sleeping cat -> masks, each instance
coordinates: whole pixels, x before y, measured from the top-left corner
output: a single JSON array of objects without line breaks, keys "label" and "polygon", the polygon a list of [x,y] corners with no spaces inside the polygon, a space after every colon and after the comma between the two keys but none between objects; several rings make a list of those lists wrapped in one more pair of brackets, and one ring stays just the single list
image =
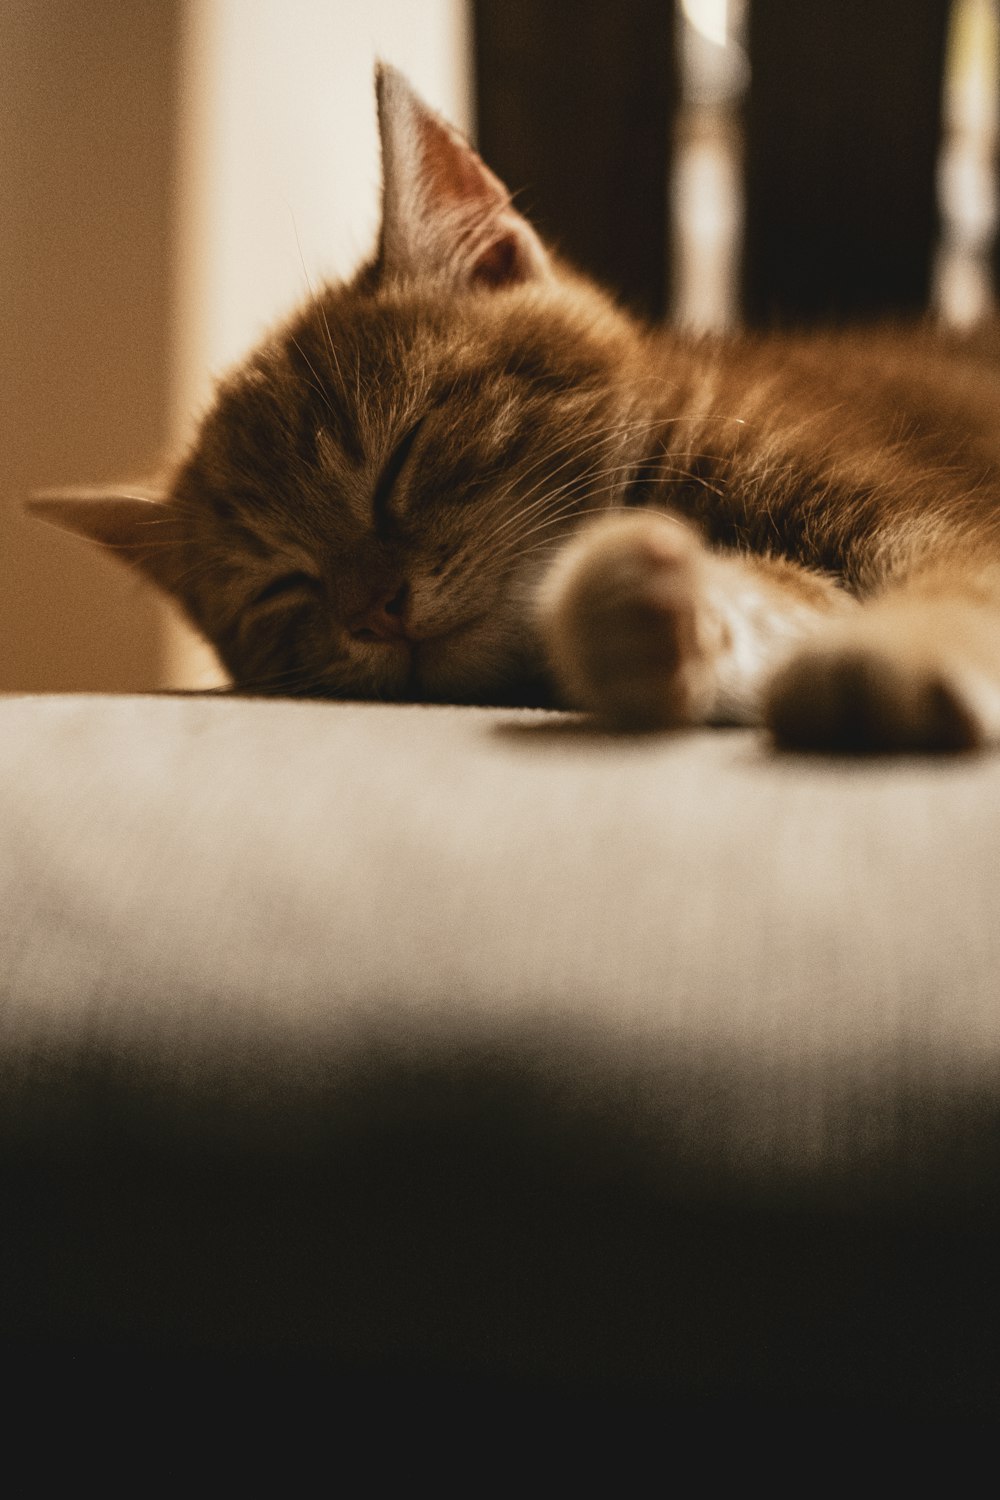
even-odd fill
[{"label": "sleeping cat", "polygon": [[699,340],[641,326],[544,244],[467,142],[423,104],[399,72],[382,65],[376,79],[383,168],[383,218],[376,254],[348,284],[326,287],[224,381],[189,454],[159,501],[124,495],[35,501],[37,512],[114,550],[171,595],[215,648],[238,689],[255,692],[498,703],[552,703],[588,711],[615,727],[659,727],[706,722],[765,723],[781,742],[807,747],[868,750],[962,748],[1000,739],[1000,341],[949,341],[928,331]]}]

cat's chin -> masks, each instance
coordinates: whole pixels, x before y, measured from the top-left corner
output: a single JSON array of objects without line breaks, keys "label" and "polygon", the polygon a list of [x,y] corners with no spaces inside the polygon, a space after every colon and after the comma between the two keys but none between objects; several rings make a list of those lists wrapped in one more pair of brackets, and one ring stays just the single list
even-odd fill
[{"label": "cat's chin", "polygon": [[540,701],[539,670],[536,653],[528,641],[498,640],[498,631],[486,621],[478,621],[446,635],[422,641],[414,650],[410,670],[402,696],[415,700],[445,702],[534,703]]},{"label": "cat's chin", "polygon": [[[383,641],[350,645],[327,664],[317,661],[299,674],[279,673],[269,691],[302,696],[390,701],[528,703],[547,701],[550,696],[541,686],[540,656],[533,640],[511,622],[505,627],[493,617],[485,615],[419,641]],[[247,691],[267,689],[258,677],[252,680],[234,669],[233,680]]]}]

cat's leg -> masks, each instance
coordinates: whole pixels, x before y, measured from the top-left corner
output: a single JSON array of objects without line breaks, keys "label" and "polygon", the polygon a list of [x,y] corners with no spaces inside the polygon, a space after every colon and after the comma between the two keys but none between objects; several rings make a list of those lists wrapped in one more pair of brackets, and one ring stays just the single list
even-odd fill
[{"label": "cat's leg", "polygon": [[658,511],[616,512],[584,528],[562,549],[539,591],[539,616],[543,638],[562,700],[621,727],[656,727],[707,722],[756,723],[761,721],[766,684],[778,667],[829,618],[850,611],[853,602],[830,580],[781,559],[710,551],[695,531],[683,521]]},{"label": "cat's leg", "polygon": [[926,567],[893,586],[795,652],[776,672],[766,693],[765,717],[778,741],[793,747],[847,751],[954,750],[1000,742],[1000,564],[971,559]]}]

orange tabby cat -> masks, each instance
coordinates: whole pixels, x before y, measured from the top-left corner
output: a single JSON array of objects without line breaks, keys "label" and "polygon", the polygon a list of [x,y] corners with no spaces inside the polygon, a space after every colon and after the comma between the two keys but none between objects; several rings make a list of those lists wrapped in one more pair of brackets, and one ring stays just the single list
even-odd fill
[{"label": "orange tabby cat", "polygon": [[419,100],[399,72],[383,66],[376,76],[383,161],[383,219],[376,255],[348,284],[327,287],[225,380],[190,453],[157,503],[127,495],[36,501],[38,512],[113,549],[173,596],[216,649],[238,688],[253,691],[490,702],[553,702],[590,711],[614,725],[648,727],[704,722],[766,723],[781,741],[802,746],[861,749],[962,748],[1000,738],[1000,348],[991,337],[949,341],[926,332],[696,340],[639,325],[545,246],[468,144]]}]

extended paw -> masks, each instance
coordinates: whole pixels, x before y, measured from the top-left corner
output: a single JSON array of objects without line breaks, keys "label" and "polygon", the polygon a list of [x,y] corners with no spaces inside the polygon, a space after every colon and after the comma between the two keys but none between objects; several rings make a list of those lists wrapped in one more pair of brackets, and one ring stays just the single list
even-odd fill
[{"label": "extended paw", "polygon": [[544,585],[540,603],[542,629],[555,675],[567,702],[624,727],[656,727],[698,721],[708,712],[712,690],[713,632],[703,600],[704,548],[694,532],[683,523],[663,514],[617,514],[587,528],[565,548]]},{"label": "extended paw", "polygon": [[796,654],[772,679],[766,701],[766,720],[777,741],[791,748],[859,753],[882,753],[898,751],[954,751],[978,747],[985,739],[985,727],[970,684],[958,671],[935,657],[908,652],[885,643],[856,641],[815,645]]}]

